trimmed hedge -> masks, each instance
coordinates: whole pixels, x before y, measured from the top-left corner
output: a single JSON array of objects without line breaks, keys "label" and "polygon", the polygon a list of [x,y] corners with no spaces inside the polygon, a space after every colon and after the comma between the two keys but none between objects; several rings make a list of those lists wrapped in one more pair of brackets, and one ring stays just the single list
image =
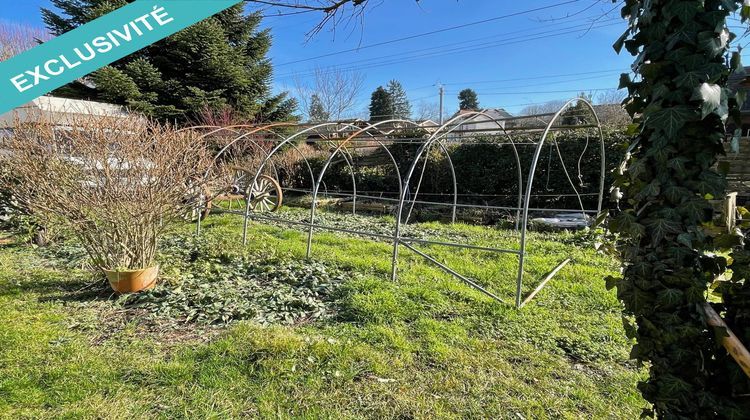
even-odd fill
[{"label": "trimmed hedge", "polygon": [[[581,196],[585,208],[590,209],[596,208],[600,169],[599,146],[597,133],[581,131],[568,133],[555,133],[543,147],[537,167],[533,189],[532,207],[551,208],[581,208],[576,198],[563,195],[574,193],[558,156],[558,148],[573,184],[580,194],[594,194]],[[487,138],[475,143],[446,143],[455,170],[460,203],[502,206],[515,206],[518,198],[518,170],[511,144],[504,138]],[[367,149],[370,153],[354,154],[357,187],[359,194],[397,197],[398,179],[392,163],[384,151]],[[453,185],[447,158],[441,149],[435,146],[431,151],[420,189],[419,200],[448,202],[452,201]],[[612,181],[610,173],[621,161],[629,137],[622,130],[605,132],[605,195],[607,195]],[[325,191],[352,191],[351,170],[342,158],[336,158],[324,177]],[[525,189],[531,163],[538,138],[515,136]],[[416,141],[413,145],[400,142],[388,146],[398,163],[402,176],[406,175],[419,146]],[[288,179],[295,181],[286,185],[310,189],[309,175],[289,174]],[[308,158],[316,176],[329,156],[325,153]],[[423,166],[420,161],[410,182],[412,192],[416,188]],[[300,162],[296,168],[307,173],[306,167]]]}]

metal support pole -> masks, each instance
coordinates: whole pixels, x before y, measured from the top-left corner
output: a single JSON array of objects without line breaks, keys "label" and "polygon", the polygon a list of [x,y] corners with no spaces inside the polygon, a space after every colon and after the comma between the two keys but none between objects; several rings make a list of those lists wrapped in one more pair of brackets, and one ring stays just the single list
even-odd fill
[{"label": "metal support pole", "polygon": [[559,264],[550,272],[549,272],[536,288],[524,299],[519,308],[521,308],[533,299],[538,292],[542,290],[549,281],[566,265],[572,260],[568,258]]},{"label": "metal support pole", "polygon": [[198,212],[199,211],[197,220],[196,225],[196,236],[199,236],[201,233],[201,225],[202,213],[203,209],[199,204],[198,208]]},{"label": "metal support pole", "polygon": [[439,85],[439,125],[443,125],[444,103],[444,87],[441,83],[441,85]]},{"label": "metal support pole", "polygon": [[461,280],[470,286],[490,297],[502,303],[506,303],[496,295],[490,292],[470,279],[460,274],[426,254],[418,250],[412,246],[407,243],[402,242],[403,245],[412,251],[429,261],[436,265],[440,268],[452,275]]}]

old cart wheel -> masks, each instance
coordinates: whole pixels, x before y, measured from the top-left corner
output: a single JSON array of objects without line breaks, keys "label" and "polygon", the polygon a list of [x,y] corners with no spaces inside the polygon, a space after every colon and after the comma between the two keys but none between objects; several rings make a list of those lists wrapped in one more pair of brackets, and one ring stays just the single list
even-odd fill
[{"label": "old cart wheel", "polygon": [[190,222],[194,222],[200,219],[201,220],[205,219],[209,214],[212,206],[212,202],[210,199],[210,193],[207,187],[203,187],[195,186],[191,191],[190,195],[186,200],[185,210],[183,213],[183,219]]},{"label": "old cart wheel", "polygon": [[275,212],[281,207],[283,198],[283,192],[279,183],[272,177],[265,175],[260,175],[252,187],[249,194],[250,200],[250,208],[255,212]]},{"label": "old cart wheel", "polygon": [[222,205],[222,208],[226,210],[233,210],[238,211],[244,209],[244,204],[245,194],[248,189],[248,185],[252,178],[251,174],[243,168],[238,166],[230,166],[231,174],[231,179],[230,183],[226,188],[224,194],[223,194],[216,198],[226,204]]}]

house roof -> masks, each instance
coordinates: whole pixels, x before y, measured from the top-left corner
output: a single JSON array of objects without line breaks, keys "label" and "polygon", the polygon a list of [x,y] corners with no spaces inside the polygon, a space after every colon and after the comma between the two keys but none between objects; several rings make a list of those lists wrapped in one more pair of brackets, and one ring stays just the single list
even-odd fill
[{"label": "house roof", "polygon": [[[488,108],[480,110],[493,118],[491,119],[500,119],[511,118],[514,116],[502,108]],[[463,109],[465,110],[460,110],[453,115],[453,117],[472,112],[475,112],[475,110],[467,109]],[[483,119],[481,116],[476,119],[478,121],[482,121]]]},{"label": "house roof", "polygon": [[124,107],[105,103],[48,96],[41,96],[0,116],[0,128],[12,128],[16,121],[33,122],[45,121],[60,125],[69,125],[73,118],[83,116],[94,116],[124,118],[130,115]]}]

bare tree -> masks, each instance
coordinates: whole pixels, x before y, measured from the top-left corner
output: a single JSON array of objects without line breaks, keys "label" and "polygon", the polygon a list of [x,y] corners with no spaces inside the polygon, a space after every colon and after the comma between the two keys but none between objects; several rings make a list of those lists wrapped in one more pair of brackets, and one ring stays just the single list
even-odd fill
[{"label": "bare tree", "polygon": [[[621,104],[625,97],[624,92],[613,89],[601,92],[596,97],[594,106],[598,117],[603,125],[613,127],[621,127],[631,123],[632,121],[628,114],[624,109]],[[568,101],[564,100],[554,100],[543,103],[530,105],[521,110],[521,115],[554,114]],[[525,122],[531,124],[540,122],[547,123],[552,118],[548,115],[537,119],[537,122]]]},{"label": "bare tree", "polygon": [[313,95],[316,95],[319,102],[326,114],[333,120],[339,120],[352,110],[356,104],[356,100],[363,88],[364,77],[362,73],[347,71],[333,67],[328,68],[316,67],[313,72],[311,81],[307,82],[299,77],[295,78],[295,84],[298,98],[305,112],[309,112]]},{"label": "bare tree", "polygon": [[42,28],[19,24],[4,22],[0,21],[0,61],[4,61],[22,52],[32,48],[40,43],[50,39],[50,35]]},{"label": "bare tree", "polygon": [[536,104],[529,105],[525,107],[521,110],[520,115],[532,115],[554,113],[558,111],[568,101],[564,100],[553,100],[547,102]]},{"label": "bare tree", "polygon": [[440,113],[439,104],[435,102],[420,101],[416,107],[416,111],[414,115],[417,121],[431,120],[437,123],[440,119]]},{"label": "bare tree", "polygon": [[596,103],[600,105],[611,104],[615,104],[619,105],[624,101],[627,96],[627,92],[624,90],[610,89],[612,90],[601,91],[596,97]]},{"label": "bare tree", "polygon": [[622,103],[628,95],[624,91],[612,89],[613,90],[603,91],[597,96],[595,108],[598,116],[603,125],[611,127],[623,127],[633,122],[628,112],[624,108]]}]

